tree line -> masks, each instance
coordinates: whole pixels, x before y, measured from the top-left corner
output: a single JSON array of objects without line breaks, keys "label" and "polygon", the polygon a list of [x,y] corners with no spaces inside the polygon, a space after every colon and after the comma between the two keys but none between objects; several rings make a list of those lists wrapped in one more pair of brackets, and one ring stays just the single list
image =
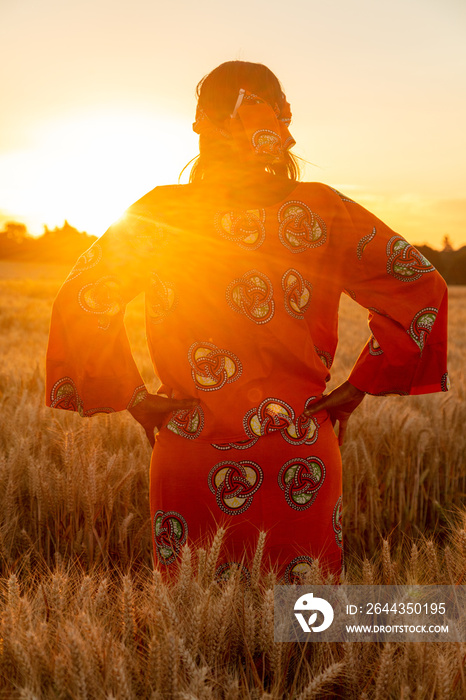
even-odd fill
[{"label": "tree line", "polygon": [[[65,219],[64,226],[51,229],[45,226],[43,235],[35,238],[29,234],[25,225],[17,222],[7,222],[0,232],[0,259],[16,261],[22,261],[48,263],[73,264],[76,260],[97,238],[73,227]],[[466,285],[466,245],[454,251],[449,241],[448,236],[444,236],[443,250],[436,250],[427,245],[417,246],[418,250],[433,264],[444,278],[449,285]]]},{"label": "tree line", "polygon": [[72,265],[75,261],[97,238],[80,231],[73,227],[65,220],[63,226],[50,229],[44,225],[44,233],[38,237],[31,236],[24,224],[16,222],[7,222],[0,233],[0,259],[22,262],[58,263]]}]

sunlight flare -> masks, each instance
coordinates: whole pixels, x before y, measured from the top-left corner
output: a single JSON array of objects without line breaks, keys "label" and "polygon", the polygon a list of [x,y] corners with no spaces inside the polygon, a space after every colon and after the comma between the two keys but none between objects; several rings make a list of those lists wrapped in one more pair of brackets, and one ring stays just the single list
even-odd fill
[{"label": "sunlight flare", "polygon": [[87,113],[73,117],[65,117],[45,123],[38,129],[35,146],[18,154],[1,157],[0,190],[8,194],[9,210],[22,212],[24,218],[37,224],[61,225],[65,218],[78,228],[99,236],[135,200],[157,185],[177,182],[179,173],[186,163],[196,155],[196,140],[185,120],[116,109]]}]

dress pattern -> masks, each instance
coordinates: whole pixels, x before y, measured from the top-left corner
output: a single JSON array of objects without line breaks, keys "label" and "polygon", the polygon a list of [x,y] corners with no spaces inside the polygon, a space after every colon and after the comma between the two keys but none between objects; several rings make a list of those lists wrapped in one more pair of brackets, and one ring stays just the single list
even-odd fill
[{"label": "dress pattern", "polygon": [[431,263],[417,250],[400,236],[394,236],[389,241],[387,245],[387,253],[388,257],[387,268],[387,272],[392,275],[397,279],[403,281],[415,281],[419,279],[421,275],[427,272],[431,272],[435,269]]},{"label": "dress pattern", "polygon": [[[50,407],[77,412],[83,417],[88,417],[98,413],[113,413],[114,409],[110,407],[98,407],[84,410],[83,406],[83,402],[79,395],[73,380],[69,377],[63,377],[55,383],[51,390],[50,397]],[[143,398],[148,394],[143,386]],[[135,405],[136,401],[133,400],[127,407]]]},{"label": "dress pattern", "polygon": [[214,466],[208,477],[209,488],[215,496],[219,508],[230,515],[236,515],[244,512],[250,507],[254,495],[261,486],[263,479],[263,471],[257,463],[251,461],[243,460],[239,462],[223,461]]},{"label": "dress pattern", "polygon": [[318,493],[324,482],[326,473],[325,466],[322,460],[316,457],[310,457],[306,458],[294,458],[285,463],[279,472],[278,479],[280,487],[284,492],[286,501],[291,508],[298,510],[303,510],[308,508],[313,504],[317,497]]},{"label": "dress pattern", "polygon": [[[254,206],[240,207],[237,200],[199,185],[156,188],[136,203],[76,263],[54,303],[47,359],[47,404],[54,408],[78,412],[83,417],[124,410],[144,400],[148,393],[132,356],[124,325],[125,305],[140,292],[146,293],[146,333],[155,371],[162,383],[161,393],[174,398],[198,397],[198,406],[170,414],[157,434],[150,467],[150,507],[155,561],[167,575],[176,572],[183,543],[203,544],[220,524],[227,530],[216,570],[218,579],[227,579],[235,569],[247,584],[259,531],[266,532],[263,562],[276,570],[282,583],[303,583],[315,563],[337,576],[341,568],[343,543],[341,455],[329,416],[325,411],[308,418],[302,412],[325,392],[337,346],[339,298],[344,291],[368,310],[369,336],[348,378],[351,384],[373,395],[426,393],[449,390],[446,356],[447,287],[438,272],[413,246],[353,200],[320,183],[300,183],[280,201],[264,206],[259,198]],[[248,132],[249,146],[261,157],[274,158],[275,136],[257,125]],[[283,149],[286,115],[271,114],[269,130],[280,135]],[[245,117],[256,96],[245,93],[238,111]]]},{"label": "dress pattern", "polygon": [[375,356],[383,354],[383,350],[380,346],[374,335],[371,335],[368,342],[369,351],[371,355]]},{"label": "dress pattern", "polygon": [[102,257],[102,247],[96,242],[90,249],[81,255],[65,281],[65,283],[71,281],[86,271],[98,264]]},{"label": "dress pattern", "polygon": [[295,318],[300,319],[304,319],[304,315],[310,305],[312,292],[312,284],[302,276],[300,272],[293,268],[289,268],[282,277],[282,286],[284,293],[284,302],[286,311]]},{"label": "dress pattern", "polygon": [[312,558],[306,555],[302,555],[294,558],[289,563],[286,568],[284,578],[284,582],[290,585],[298,585],[303,584],[306,574],[309,574],[311,570],[313,562]]},{"label": "dress pattern", "polygon": [[186,521],[180,513],[172,511],[168,512],[158,510],[153,517],[153,528],[156,553],[160,562],[165,565],[171,564],[176,559],[183,544],[186,542],[188,534],[188,526]]},{"label": "dress pattern", "polygon": [[339,497],[335,506],[333,513],[333,527],[335,534],[335,538],[338,546],[342,548],[342,497]]},{"label": "dress pattern", "polygon": [[79,304],[84,311],[90,313],[95,314],[100,316],[98,323],[99,328],[105,330],[109,328],[113,316],[121,313],[124,309],[120,280],[116,277],[111,275],[107,275],[82,287],[79,292],[78,297]]},{"label": "dress pattern", "polygon": [[165,281],[156,273],[152,271],[150,282],[150,287],[146,299],[146,310],[148,318],[151,323],[161,323],[176,305],[177,299],[176,292],[172,284],[165,280]]},{"label": "dress pattern", "polygon": [[374,227],[371,233],[366,235],[362,237],[358,243],[357,247],[356,254],[359,260],[361,260],[363,256],[364,250],[369,243],[373,240],[376,234],[376,227]]},{"label": "dress pattern", "polygon": [[171,418],[167,424],[167,428],[178,435],[191,440],[195,439],[200,436],[201,433],[204,426],[204,413],[201,406],[196,406],[195,408],[188,410],[181,410],[173,413]]},{"label": "dress pattern", "polygon": [[211,343],[205,341],[192,344],[189,350],[189,362],[192,368],[192,376],[197,388],[203,391],[212,391],[221,389],[225,384],[233,382],[238,379],[242,372],[242,366],[240,361],[234,354],[227,350],[220,349]]},{"label": "dress pattern", "polygon": [[256,270],[250,270],[239,279],[234,280],[227,286],[226,295],[229,304],[233,310],[243,314],[249,319],[255,323],[260,324],[266,323],[271,320],[274,314],[274,307],[272,283],[266,275]]},{"label": "dress pattern", "polygon": [[[251,440],[250,444],[254,444],[260,437],[276,432],[280,433],[284,440],[292,444],[305,444],[309,445],[316,441],[318,436],[318,426],[315,418],[301,415],[296,417],[293,408],[281,399],[270,398],[263,401],[259,407],[250,409],[246,414],[243,421],[245,431]],[[313,400],[308,399],[304,408]]]},{"label": "dress pattern", "polygon": [[283,205],[278,211],[279,229],[279,238],[283,245],[288,248],[291,252],[300,253],[305,251],[310,248],[323,245],[326,239],[326,225],[320,216],[312,212],[309,206],[303,202],[297,201],[291,201]]},{"label": "dress pattern", "polygon": [[419,311],[415,316],[409,328],[409,334],[419,347],[421,351],[423,350],[428,336],[434,325],[439,310],[435,308],[426,308]]},{"label": "dress pattern", "polygon": [[216,229],[222,237],[237,244],[240,247],[246,250],[255,250],[261,246],[265,239],[265,210],[261,209],[256,210],[236,211],[218,212],[215,216],[214,221]]}]

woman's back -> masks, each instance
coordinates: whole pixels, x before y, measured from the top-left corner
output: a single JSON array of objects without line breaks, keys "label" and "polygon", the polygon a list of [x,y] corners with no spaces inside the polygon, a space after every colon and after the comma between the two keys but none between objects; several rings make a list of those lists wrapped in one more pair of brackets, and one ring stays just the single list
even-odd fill
[{"label": "woman's back", "polygon": [[[103,356],[107,378],[112,360],[98,348],[106,344],[105,326],[130,298],[141,291],[146,291],[147,338],[157,373],[167,394],[176,398],[199,396],[201,405],[192,411],[191,420],[172,418],[168,427],[184,436],[219,443],[254,439],[265,430],[263,418],[256,418],[268,404],[282,405],[283,420],[290,422],[290,431],[302,438],[303,428],[295,425],[308,400],[323,393],[337,345],[337,314],[340,295],[344,290],[372,311],[378,332],[370,344],[365,362],[363,391],[409,393],[413,361],[417,363],[420,337],[428,339],[428,318],[417,329],[415,319],[426,307],[425,299],[420,306],[416,299],[426,282],[424,275],[433,269],[411,246],[399,249],[405,277],[396,274],[391,247],[403,240],[360,206],[320,183],[295,183],[283,200],[252,208],[239,207],[240,200],[208,184],[156,188],[131,207],[126,216],[94,246],[96,263],[67,283],[66,305],[74,298],[88,313],[98,316],[97,332],[89,343],[95,349],[95,364]],[[403,364],[404,370],[393,386],[393,377],[381,377],[386,356],[391,365]],[[277,192],[272,188],[261,190],[255,201],[270,201]],[[98,406],[83,406],[84,411],[94,411]],[[428,307],[438,309],[434,297]],[[93,374],[101,374],[94,364]],[[129,349],[125,364],[130,364]],[[121,365],[119,355],[113,362]]]},{"label": "woman's back", "polygon": [[[429,262],[401,237],[358,204],[324,184],[296,182],[296,168],[288,149],[294,142],[287,128],[292,114],[276,78],[264,66],[235,62],[219,67],[201,83],[195,128],[200,135],[201,153],[189,186],[157,187],[133,205],[79,261],[62,288],[54,306],[48,355],[47,394],[49,406],[79,411],[83,415],[127,409],[142,423],[152,444],[155,426],[159,427],[151,460],[150,502],[155,556],[165,567],[175,563],[184,541],[199,542],[219,523],[228,526],[228,537],[217,574],[224,576],[234,561],[248,576],[245,547],[253,551],[259,530],[267,531],[266,561],[280,570],[286,582],[296,582],[318,556],[328,570],[338,573],[341,563],[341,458],[331,422],[340,421],[340,443],[350,414],[366,392],[411,394],[446,390],[446,285]],[[371,335],[346,383],[321,400],[336,350],[338,303],[343,290],[369,311]],[[148,395],[131,354],[123,322],[125,304],[142,290],[145,294],[148,345],[166,398]]]}]

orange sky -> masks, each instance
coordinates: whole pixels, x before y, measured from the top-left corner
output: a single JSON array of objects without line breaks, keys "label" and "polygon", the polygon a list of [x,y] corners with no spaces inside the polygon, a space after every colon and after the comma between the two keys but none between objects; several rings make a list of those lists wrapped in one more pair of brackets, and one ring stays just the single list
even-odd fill
[{"label": "orange sky", "polygon": [[466,33],[466,3],[462,0],[336,0],[332,3],[310,0],[275,1],[253,0],[222,3],[217,0],[181,0],[167,4],[152,0],[81,0],[72,4],[61,0],[2,0],[0,7],[1,94],[0,127],[0,220],[24,220],[32,232],[41,233],[43,224],[61,225],[66,217],[75,227],[99,235],[131,202],[156,185],[175,182],[182,167],[197,153],[197,137],[191,130],[195,107],[194,88],[200,78],[219,63],[236,58],[266,63],[281,79],[293,112],[291,131],[297,142],[294,151],[316,165],[306,169],[306,179],[322,181],[343,190],[412,241],[440,247],[447,233],[455,248],[466,243]]}]

